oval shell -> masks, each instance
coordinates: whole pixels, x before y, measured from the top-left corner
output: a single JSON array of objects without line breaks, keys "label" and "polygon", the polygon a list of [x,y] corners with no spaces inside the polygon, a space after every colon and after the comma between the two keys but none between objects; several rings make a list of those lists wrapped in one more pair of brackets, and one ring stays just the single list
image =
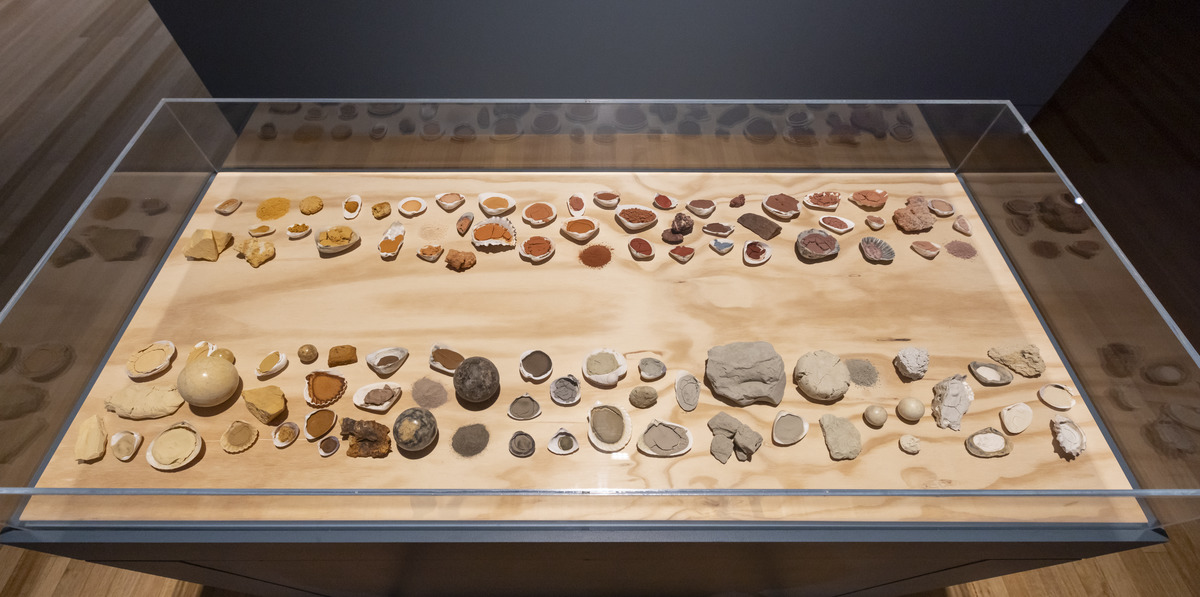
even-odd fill
[{"label": "oval shell", "polygon": [[952,204],[944,200],[938,199],[929,200],[928,207],[929,211],[940,217],[947,217],[955,214],[955,210]]},{"label": "oval shell", "polygon": [[417,251],[416,256],[425,261],[432,263],[437,261],[444,252],[444,246],[437,244],[428,244],[423,246]]},{"label": "oval shell", "polygon": [[[259,431],[248,422],[237,420],[230,424],[219,440],[223,450],[228,453],[233,454],[244,452],[255,444],[259,436]],[[238,439],[233,436],[240,433],[246,437]]]},{"label": "oval shell", "polygon": [[695,256],[695,251],[693,248],[684,246],[678,246],[670,250],[668,254],[679,263],[684,264],[691,260]]},{"label": "oval shell", "polygon": [[[513,400],[508,409],[507,414],[511,419],[519,421],[525,421],[537,418],[541,413],[540,404],[528,394],[526,393]],[[518,402],[521,402],[521,408],[518,408]]]},{"label": "oval shell", "polygon": [[795,250],[801,258],[813,261],[832,258],[840,252],[840,244],[836,237],[821,229],[807,229],[798,234],[795,244]]},{"label": "oval shell", "polygon": [[251,237],[261,237],[269,235],[275,232],[275,228],[265,224],[261,224],[259,225],[248,229],[247,232]]},{"label": "oval shell", "polygon": [[[384,382],[379,382],[365,385],[358,389],[352,397],[352,401],[355,406],[366,411],[380,413],[386,413],[400,398],[402,394],[402,390],[399,384]],[[366,404],[366,398],[367,394],[378,389],[392,390],[392,397],[384,403],[378,404]]]},{"label": "oval shell", "polygon": [[575,376],[569,374],[555,380],[551,384],[550,392],[551,400],[557,404],[564,406],[569,406],[577,403],[581,400],[582,385]]},{"label": "oval shell", "polygon": [[312,228],[306,224],[300,223],[289,226],[286,230],[286,234],[289,239],[296,240],[303,238],[312,232]]},{"label": "oval shell", "polygon": [[551,438],[546,448],[553,453],[559,455],[567,455],[578,451],[579,447],[579,443],[575,436],[564,428],[560,428]]},{"label": "oval shell", "polygon": [[[814,209],[826,211],[832,211],[836,210],[840,203],[840,193],[835,191],[819,192],[810,193],[804,196],[802,203],[807,206]],[[832,203],[826,204],[816,202],[815,198],[818,194],[823,195],[830,196],[835,199]]]},{"label": "oval shell", "polygon": [[[405,362],[409,355],[409,351],[401,347],[387,347],[368,354],[365,360],[369,368],[377,374],[383,376],[390,375],[399,369]],[[395,360],[387,359],[389,357],[394,357]],[[386,358],[386,363],[382,363]]]},{"label": "oval shell", "polygon": [[625,214],[633,210],[649,211],[652,215],[654,212],[644,207],[633,205],[619,207],[616,212],[615,217],[617,222],[629,232],[636,232],[650,228],[658,223],[657,215],[645,222],[634,223],[625,218]]},{"label": "oval shell", "polygon": [[712,222],[704,225],[701,229],[702,232],[720,238],[726,238],[734,232],[736,226],[733,224],[721,222]]},{"label": "oval shell", "polygon": [[[620,406],[597,403],[588,413],[588,436],[594,447],[603,452],[615,452],[620,450],[628,443],[632,436],[632,425],[630,417],[626,411]],[[594,419],[598,416],[598,412],[602,409],[612,411],[620,416],[623,426],[621,437],[612,442],[607,442],[601,439],[594,428]]]},{"label": "oval shell", "polygon": [[[500,193],[482,193],[477,196],[479,206],[482,212],[488,216],[499,216],[513,209],[517,202],[510,196]],[[498,198],[503,199],[505,203],[503,207],[489,207],[484,203],[493,198]]]},{"label": "oval shell", "polygon": [[[478,248],[502,248],[507,247],[509,248],[517,246],[517,234],[514,226],[507,218],[491,217],[478,222],[473,228],[471,234],[471,241],[472,245]],[[492,225],[497,225],[507,230],[509,238],[507,240],[503,238],[494,238],[481,240],[476,237],[477,232],[483,228]]]},{"label": "oval shell", "polygon": [[358,195],[351,195],[343,200],[343,215],[344,219],[349,220],[356,218],[361,211],[363,204],[362,198]]},{"label": "oval shell", "polygon": [[337,452],[340,447],[340,439],[335,435],[324,437],[318,444],[318,453],[323,457],[328,457]]},{"label": "oval shell", "polygon": [[[693,447],[693,437],[689,430],[684,426],[669,422],[653,419],[647,426],[641,435],[637,443],[637,447],[638,451],[648,456],[663,458],[676,457],[687,453]],[[646,436],[655,426],[662,426],[677,431],[682,431],[682,434],[686,441],[683,445],[671,450],[665,451],[657,451],[652,448]]]},{"label": "oval shell", "polygon": [[[569,215],[573,217],[581,216],[585,213],[586,207],[586,202],[581,194],[576,193],[571,195],[567,200],[567,210]],[[571,203],[577,199],[578,208],[573,207]]]},{"label": "oval shell", "polygon": [[190,363],[200,358],[210,356],[217,350],[216,345],[204,340],[195,343],[187,358],[187,363]]},{"label": "oval shell", "polygon": [[[599,230],[599,222],[593,218],[584,216],[569,218],[563,222],[560,228],[561,233],[565,236],[573,240],[580,242],[586,242],[595,236]],[[583,221],[591,224],[591,228],[584,232],[578,232],[572,231],[568,228],[573,223]]]},{"label": "oval shell", "polygon": [[332,255],[340,253],[352,248],[359,244],[361,238],[357,232],[350,228],[350,239],[347,243],[336,245],[321,245],[321,235],[340,226],[329,226],[331,227],[322,228],[314,237],[318,252],[327,255]]},{"label": "oval shell", "polygon": [[435,196],[435,202],[445,211],[450,213],[465,203],[465,197],[458,193],[449,192],[451,193],[441,193]]},{"label": "oval shell", "polygon": [[455,228],[460,236],[465,236],[470,231],[474,218],[474,214],[471,212],[466,212],[456,220]]},{"label": "oval shell", "polygon": [[[525,359],[536,352],[541,352],[545,355],[544,351],[536,350],[529,350],[522,353],[518,359],[519,367],[519,372],[523,379],[536,383],[549,379],[553,371],[553,364],[551,360],[551,365],[545,373],[540,375],[534,375],[525,369],[524,365]],[[546,359],[550,360],[548,354]]]},{"label": "oval shell", "polygon": [[[146,458],[148,462],[153,468],[163,471],[172,471],[186,466],[195,460],[203,450],[204,444],[203,438],[196,428],[187,421],[182,421],[169,427],[162,432],[148,445],[146,453]],[[153,453],[154,446],[156,441],[169,431],[179,428],[185,429],[194,434],[196,441],[195,446],[191,453],[176,463],[161,463],[156,460]]]},{"label": "oval shell", "polygon": [[858,242],[860,250],[866,260],[873,263],[890,263],[895,257],[895,251],[887,242],[875,237],[865,237]]},{"label": "oval shell", "polygon": [[[274,351],[268,354],[264,361],[272,355],[277,355],[274,364],[267,369],[256,368],[256,375],[259,380],[264,380],[277,374],[288,366],[288,360],[286,354],[282,351]],[[258,366],[261,367],[262,363],[261,361]]]},{"label": "oval shell", "polygon": [[[285,422],[274,429],[272,433],[272,438],[274,445],[278,448],[284,448],[295,442],[300,435],[300,430],[298,425],[293,422]],[[291,430],[291,437],[286,439],[281,438],[281,430],[286,428]]]},{"label": "oval shell", "polygon": [[231,198],[224,201],[215,208],[216,212],[222,215],[230,215],[242,205],[242,201],[235,198]]},{"label": "oval shell", "polygon": [[[132,354],[127,361],[126,369],[129,377],[134,380],[146,379],[164,371],[170,366],[177,352],[176,347],[172,341],[162,340],[152,343]],[[150,368],[144,371],[137,370],[136,365],[140,359],[153,353],[161,354],[161,360]]]},{"label": "oval shell", "polygon": [[991,363],[976,361],[972,361],[968,366],[968,370],[979,383],[985,386],[1001,386],[1010,383],[1013,379],[1013,375],[1007,368]]},{"label": "oval shell", "polygon": [[713,201],[711,205],[703,206],[697,206],[695,201],[691,201],[686,204],[687,209],[698,217],[705,218],[714,213],[717,205]]},{"label": "oval shell", "polygon": [[[544,236],[536,235],[528,238],[519,245],[518,253],[521,258],[535,264],[544,262],[548,260],[554,255],[555,247],[552,240]],[[542,254],[536,256],[529,254],[526,250],[526,244],[537,239],[543,239],[550,244],[549,250]]]},{"label": "oval shell", "polygon": [[1010,434],[1014,435],[1019,434],[1026,430],[1032,422],[1033,418],[1033,411],[1026,403],[1015,403],[1004,408],[1000,411],[999,415],[1003,428]]},{"label": "oval shell", "polygon": [[[767,262],[772,257],[772,251],[770,245],[761,241],[752,240],[744,242],[743,251],[743,261],[748,265],[753,266],[760,265]],[[749,253],[751,246],[761,246],[764,252],[757,258],[752,258]]]},{"label": "oval shell", "polygon": [[646,241],[650,248],[648,252],[644,253],[638,252],[634,247],[633,240],[645,240],[643,239],[631,239],[627,246],[632,257],[636,260],[648,260],[653,258],[654,252],[653,244]]},{"label": "oval shell", "polygon": [[992,427],[988,427],[971,434],[965,439],[964,444],[968,452],[974,456],[981,458],[993,458],[1007,456],[1011,451],[1011,444],[1005,435]]},{"label": "oval shell", "polygon": [[[303,396],[306,403],[310,406],[317,408],[328,406],[338,401],[344,393],[347,385],[346,379],[340,372],[335,369],[313,371],[306,376]],[[331,398],[323,399],[319,399],[311,395],[311,387],[315,379],[320,376],[325,376],[334,378],[340,380],[341,389]]]},{"label": "oval shell", "polygon": [[606,209],[614,209],[620,202],[620,194],[612,191],[598,191],[593,194],[593,199],[596,205]]},{"label": "oval shell", "polygon": [[431,347],[430,351],[429,364],[432,369],[449,375],[453,375],[457,367],[450,368],[437,361],[434,357],[434,353],[440,350],[446,350],[459,356],[460,363],[465,357],[447,345],[435,343]]},{"label": "oval shell", "polygon": [[529,434],[522,431],[516,431],[513,435],[509,443],[509,452],[514,456],[520,458],[526,458],[532,455],[536,450],[536,442]]},{"label": "oval shell", "polygon": [[[402,222],[397,221],[392,223],[383,235],[377,247],[377,248],[382,259],[390,259],[396,257],[402,247],[406,233],[405,227]],[[393,250],[385,250],[384,244],[388,241],[395,241],[399,241]]]},{"label": "oval shell", "polygon": [[1051,408],[1060,411],[1066,411],[1071,409],[1076,403],[1074,396],[1078,395],[1071,388],[1057,383],[1051,383],[1045,385],[1039,389],[1038,394],[1039,400]]},{"label": "oval shell", "polygon": [[655,196],[652,201],[651,204],[654,208],[662,210],[670,210],[676,208],[678,205],[678,200],[665,194],[660,193]]},{"label": "oval shell", "polygon": [[[122,462],[127,462],[133,459],[141,445],[143,441],[143,436],[139,433],[135,431],[121,431],[112,435],[109,442],[110,451]],[[116,454],[115,447],[121,439],[128,436],[133,438],[133,446],[129,453],[123,457]]]},{"label": "oval shell", "polygon": [[422,199],[418,197],[406,197],[398,201],[397,209],[403,216],[412,218],[425,212],[427,208],[426,202]]},{"label": "oval shell", "polygon": [[[797,414],[784,411],[780,411],[776,416],[773,422],[772,429],[772,441],[778,445],[787,446],[797,443],[806,436],[810,428],[808,421],[801,416]],[[801,427],[801,431],[798,436],[781,434],[778,428],[781,420],[787,417],[793,417],[799,419]]]},{"label": "oval shell", "polygon": [[[557,215],[557,210],[552,204],[538,201],[526,206],[522,211],[522,220],[532,226],[537,227],[547,225],[556,219]],[[551,213],[548,217],[541,219],[532,219],[528,213],[530,208],[541,205],[549,208]]]},{"label": "oval shell", "polygon": [[837,234],[844,234],[854,229],[855,225],[851,220],[839,216],[831,215],[821,216],[819,220],[821,226]]},{"label": "oval shell", "polygon": [[[305,416],[303,432],[305,437],[308,441],[315,441],[328,434],[337,427],[339,418],[336,413],[331,410],[326,408],[312,410]],[[328,412],[332,414],[333,418],[330,426],[316,434],[310,432],[308,423],[310,418],[317,414],[323,412]]]},{"label": "oval shell", "polygon": [[[620,353],[612,349],[603,348],[594,351],[585,356],[581,368],[584,378],[593,383],[600,386],[613,386],[627,373],[627,362],[624,356]],[[592,374],[588,372],[587,362],[591,357],[606,353],[614,357],[617,364],[617,368],[609,372],[596,374]]]}]

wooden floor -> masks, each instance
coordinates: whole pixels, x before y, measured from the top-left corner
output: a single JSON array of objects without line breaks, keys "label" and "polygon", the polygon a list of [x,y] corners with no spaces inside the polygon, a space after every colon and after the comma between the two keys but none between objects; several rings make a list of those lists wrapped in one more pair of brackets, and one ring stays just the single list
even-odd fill
[{"label": "wooden floor", "polygon": [[[0,303],[12,293],[160,97],[207,96],[206,91],[149,6],[141,0],[14,0],[0,2],[0,131],[0,273]],[[1200,5],[1133,0],[1032,125],[1190,338],[1200,341],[1200,296],[1193,292],[1200,259],[1189,232],[1200,213],[1194,190],[1200,187],[1200,120],[1195,116],[1200,89],[1200,43],[1188,26],[1200,22]],[[1114,595],[1200,595],[1200,522],[1170,528],[1171,542],[1163,545],[947,588],[925,596]],[[0,547],[0,595],[235,595],[226,591],[8,547]]]}]

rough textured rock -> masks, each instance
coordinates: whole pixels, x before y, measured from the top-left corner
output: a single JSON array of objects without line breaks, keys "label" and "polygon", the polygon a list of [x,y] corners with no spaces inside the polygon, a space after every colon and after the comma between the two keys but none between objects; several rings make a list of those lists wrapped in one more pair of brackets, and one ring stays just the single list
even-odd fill
[{"label": "rough textured rock", "polygon": [[460,364],[455,371],[453,378],[453,385],[457,396],[462,400],[473,403],[480,403],[488,401],[498,395],[500,390],[500,379],[498,369],[490,360],[482,357],[469,357]]},{"label": "rough textured rock", "polygon": [[275,249],[273,243],[255,238],[248,238],[239,242],[236,247],[237,253],[245,259],[247,263],[256,268],[275,257]]},{"label": "rough textured rock", "polygon": [[905,232],[923,232],[931,229],[936,222],[936,216],[929,211],[928,202],[923,196],[912,196],[907,199],[905,207],[896,210],[893,214],[893,221],[899,229]]},{"label": "rough textured rock", "polygon": [[994,347],[988,350],[988,356],[997,362],[1007,367],[1014,372],[1028,378],[1037,377],[1045,371],[1045,364],[1036,345],[1029,344]]},{"label": "rough textured rock", "polygon": [[744,425],[738,429],[733,438],[735,456],[740,461],[749,461],[754,453],[760,448],[763,442],[763,436],[748,426]]},{"label": "rough textured rock", "polygon": [[264,424],[269,424],[282,413],[286,410],[286,398],[281,388],[277,386],[272,385],[259,388],[244,390],[242,396],[247,409],[257,420]]},{"label": "rough textured rock", "polygon": [[734,443],[732,437],[714,436],[710,445],[710,452],[717,460],[723,464],[727,463],[728,459],[733,455],[734,449]]},{"label": "rough textured rock", "polygon": [[783,359],[768,342],[737,342],[709,348],[704,377],[716,396],[742,406],[758,402],[765,402],[777,406],[782,399],[786,383]]},{"label": "rough textured rock", "polygon": [[899,443],[900,450],[906,453],[914,455],[920,452],[920,438],[907,434],[900,436]]},{"label": "rough textured rock", "polygon": [[850,420],[830,414],[826,414],[821,417],[819,421],[831,459],[835,461],[855,459],[862,451],[861,436]]},{"label": "rough textured rock", "polygon": [[755,431],[735,418],[722,412],[709,419],[708,426],[714,436],[709,450],[716,459],[724,464],[731,455],[735,455],[739,461],[748,461],[761,446],[764,438]]},{"label": "rough textured rock", "polygon": [[763,216],[752,213],[747,213],[740,216],[737,221],[740,225],[754,233],[764,240],[770,240],[779,234],[782,229],[780,225]]},{"label": "rough textured rock", "polygon": [[184,401],[174,385],[154,385],[133,383],[109,397],[105,402],[106,409],[122,418],[137,420],[161,418],[175,413],[182,405]]},{"label": "rough textured rock", "polygon": [[813,400],[826,403],[840,400],[848,390],[850,383],[850,373],[846,364],[838,356],[823,350],[817,350],[806,354],[798,359],[793,372],[794,381],[804,395]]},{"label": "rough textured rock", "polygon": [[934,395],[931,411],[936,423],[939,428],[949,428],[955,431],[960,431],[962,417],[967,413],[974,398],[973,391],[965,380],[965,375],[958,374],[942,380],[933,388]]},{"label": "rough textured rock", "polygon": [[902,378],[912,381],[923,379],[928,370],[930,361],[928,352],[925,348],[905,347],[899,351],[893,362],[898,373]]},{"label": "rough textured rock", "polygon": [[391,442],[387,426],[374,421],[364,420],[357,420],[346,417],[341,420],[341,436],[343,440],[349,438],[349,447],[347,453],[349,457],[359,457],[382,458],[387,456],[391,451]]},{"label": "rough textured rock", "polygon": [[629,396],[629,400],[632,405],[637,408],[649,408],[657,403],[658,395],[657,391],[653,386],[644,385],[635,387],[631,392]]},{"label": "rough textured rock", "polygon": [[723,412],[719,412],[708,421],[707,425],[711,432],[716,436],[727,437],[732,439],[736,432],[743,424],[735,418]]}]

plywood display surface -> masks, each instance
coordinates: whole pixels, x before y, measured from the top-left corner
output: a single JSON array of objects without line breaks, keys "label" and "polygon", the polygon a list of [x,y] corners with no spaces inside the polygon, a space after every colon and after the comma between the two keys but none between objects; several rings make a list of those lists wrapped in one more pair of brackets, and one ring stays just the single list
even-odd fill
[{"label": "plywood display surface", "polygon": [[[1071,383],[1042,327],[957,180],[952,174],[592,173],[415,174],[251,173],[218,175],[163,267],[38,482],[39,487],[112,488],[198,488],[712,490],[713,497],[606,496],[602,497],[36,497],[26,507],[22,520],[617,519],[650,520],[1145,521],[1134,500],[1116,499],[845,497],[796,498],[720,497],[724,489],[1012,489],[1128,489],[1129,483],[1084,404],[1068,412],[1088,435],[1088,450],[1077,460],[1063,460],[1052,447],[1049,410],[1035,395],[1044,382]],[[360,362],[340,369],[350,378],[348,395],[332,407],[339,415],[391,424],[412,402],[412,382],[427,376],[451,388],[451,378],[427,367],[428,350],[435,341],[494,361],[502,374],[501,396],[486,410],[469,410],[453,399],[434,410],[442,433],[435,448],[423,458],[350,459],[343,449],[328,459],[303,439],[281,451],[237,397],[214,414],[183,409],[160,420],[127,421],[104,411],[104,399],[130,382],[123,369],[129,353],[160,338],[175,341],[182,353],[158,383],[174,382],[190,346],[203,339],[234,351],[246,387],[279,385],[288,397],[288,420],[300,422],[309,410],[302,400],[303,375],[321,367],[331,345],[356,345]],[[792,247],[798,232],[815,226],[819,215],[807,209],[771,242],[775,256],[761,267],[746,267],[738,251],[753,234],[738,226],[735,252],[721,257],[706,246],[712,238],[697,231],[686,239],[697,255],[684,266],[671,259],[658,236],[671,214],[660,213],[660,225],[639,235],[654,243],[658,255],[649,262],[632,261],[625,245],[632,236],[589,200],[588,213],[602,223],[596,242],[614,247],[614,261],[600,270],[579,263],[580,247],[558,233],[568,195],[612,188],[623,195],[622,204],[648,205],[655,192],[719,203],[709,221],[734,222],[742,212],[761,213],[761,199],[776,192],[841,191],[844,197],[861,188],[885,188],[893,198],[880,214],[890,221],[876,233],[862,223],[867,213],[845,200],[836,213],[857,222],[835,260],[813,264],[799,262]],[[801,354],[818,349],[870,361],[881,373],[875,387],[854,387],[833,406],[809,402],[790,382],[781,405],[732,406],[715,399],[706,387],[695,412],[683,413],[674,399],[673,380],[680,369],[702,378],[707,350],[715,344],[767,339],[783,357],[788,373]],[[471,248],[452,228],[465,210],[480,214],[474,196],[486,190],[507,193],[519,201],[510,217],[522,240],[533,232],[518,210],[536,199],[556,204],[560,219],[537,232],[553,238],[558,252],[549,262],[533,267],[512,251],[479,255],[479,265],[461,274],[414,257],[427,241],[462,250]],[[913,395],[929,405],[935,383],[986,357],[989,346],[1036,343],[1048,365],[1045,375],[994,389],[968,378],[977,396],[959,432],[937,428],[930,416],[908,425],[891,412],[900,398]],[[150,439],[173,423],[186,419],[201,430],[207,451],[193,466],[171,473],[156,472],[145,460],[145,445],[130,463],[109,456],[90,465],[72,458],[77,426],[86,418],[102,412],[108,431],[137,430]],[[688,426],[696,447],[682,458],[660,459],[637,453],[634,440],[617,454],[603,454],[586,443],[586,410],[598,402],[626,407],[638,433],[654,418]],[[276,258],[255,270],[228,250],[216,263],[186,261],[182,251],[192,230],[211,227],[245,238],[260,202],[275,195],[293,199],[293,211],[275,223]],[[602,346],[620,350],[631,362],[631,372],[612,390],[585,385],[581,404],[562,408],[549,399],[549,384],[521,381],[517,356],[541,348],[554,359],[554,377],[579,372],[585,354]],[[404,395],[385,416],[360,411],[349,400],[353,389],[379,380],[362,359],[371,351],[398,344],[413,352],[406,364],[388,380],[402,385]],[[315,228],[343,223],[339,201],[354,192],[367,203],[352,225],[363,237],[362,247],[332,258],[319,258],[312,237],[287,241],[283,227],[302,220]],[[978,460],[962,447],[967,434],[988,426],[999,428],[998,411],[1013,402],[1030,403],[1036,419],[1005,458]],[[889,217],[912,194],[949,200],[976,228],[970,239],[951,230],[952,218],[942,218],[929,233],[908,236],[896,230]],[[707,420],[720,411],[733,415],[768,438],[750,462],[718,463],[708,452]],[[404,221],[409,234],[396,261],[382,261],[373,247],[394,216],[378,222],[369,215],[370,204],[412,195],[431,202],[427,213]],[[849,418],[862,435],[864,452],[854,461],[831,462],[817,420],[826,412]],[[630,406],[627,395],[639,384],[635,362],[648,355],[668,364],[656,405],[643,411]],[[322,358],[308,367],[295,360],[274,379],[259,383],[252,369],[272,349],[294,354],[304,342],[317,345]],[[807,438],[789,448],[771,444],[769,426],[780,408],[802,415],[813,424]],[[933,362],[924,380],[902,383],[890,362],[904,346],[927,347]],[[907,247],[919,238],[940,243],[964,239],[980,251],[975,259],[921,258]],[[449,444],[456,428],[483,422],[492,436],[486,451],[470,459],[456,455]],[[259,443],[241,455],[224,454],[218,440],[231,421],[251,421],[260,431]],[[898,255],[891,265],[870,265],[858,253],[857,241],[870,234],[893,244]],[[528,392],[543,405],[540,418],[520,423],[505,416],[509,401]],[[561,426],[585,443],[573,456],[554,456],[544,446]],[[508,438],[521,429],[538,441],[538,452],[524,460],[507,453]],[[862,424],[861,413],[870,404],[884,405],[892,416],[878,431]],[[448,215],[430,200],[448,190],[466,194],[468,203]],[[326,209],[312,217],[299,215],[297,200],[309,195],[325,197]],[[903,433],[922,438],[920,455],[905,455],[896,444]],[[218,216],[212,209],[229,196],[246,202],[233,216]],[[728,199],[743,192],[749,201],[740,209],[729,208]]]}]

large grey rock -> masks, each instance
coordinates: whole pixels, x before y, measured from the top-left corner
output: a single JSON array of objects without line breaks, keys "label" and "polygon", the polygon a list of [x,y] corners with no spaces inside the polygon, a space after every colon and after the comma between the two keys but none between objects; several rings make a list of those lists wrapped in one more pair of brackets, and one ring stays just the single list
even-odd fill
[{"label": "large grey rock", "polygon": [[838,356],[823,350],[818,350],[803,355],[796,363],[793,374],[795,382],[803,394],[813,400],[826,403],[838,401],[845,395],[851,383],[849,368]]},{"label": "large grey rock", "polygon": [[704,377],[716,396],[742,406],[762,401],[777,406],[782,399],[786,383],[786,374],[783,360],[770,343],[760,341],[756,342],[737,342],[709,348]]},{"label": "large grey rock", "polygon": [[897,356],[893,359],[893,363],[899,375],[905,379],[912,381],[921,380],[927,372],[930,362],[929,352],[925,348],[905,347],[898,352]]},{"label": "large grey rock", "polygon": [[830,456],[834,461],[855,459],[861,452],[861,435],[850,420],[830,414],[826,414],[821,417],[819,421]]}]

